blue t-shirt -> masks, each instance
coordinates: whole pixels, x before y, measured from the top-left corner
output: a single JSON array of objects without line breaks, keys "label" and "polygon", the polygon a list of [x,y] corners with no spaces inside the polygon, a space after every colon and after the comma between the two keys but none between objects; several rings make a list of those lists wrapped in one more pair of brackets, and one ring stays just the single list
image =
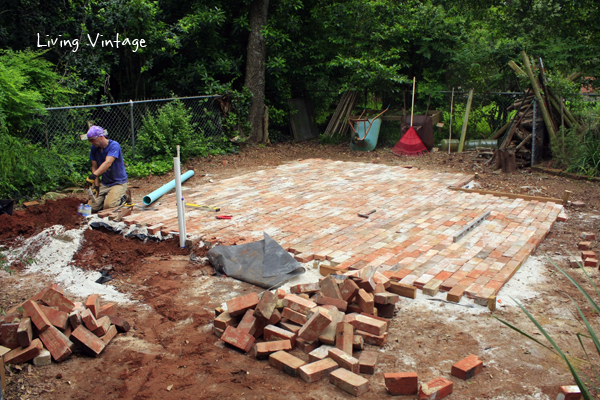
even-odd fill
[{"label": "blue t-shirt", "polygon": [[113,185],[126,183],[128,179],[126,172],[122,153],[120,145],[116,141],[110,140],[107,147],[103,149],[95,146],[91,146],[90,156],[90,160],[96,161],[98,167],[105,161],[107,156],[111,156],[115,158],[112,164],[107,171],[102,174],[102,184],[106,186],[113,186]]}]

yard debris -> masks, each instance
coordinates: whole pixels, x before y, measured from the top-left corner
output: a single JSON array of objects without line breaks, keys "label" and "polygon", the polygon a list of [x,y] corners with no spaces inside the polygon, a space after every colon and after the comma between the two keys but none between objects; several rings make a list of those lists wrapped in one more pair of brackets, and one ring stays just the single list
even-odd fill
[{"label": "yard debris", "polygon": [[32,361],[35,366],[49,365],[52,359],[56,362],[64,361],[76,352],[86,352],[98,356],[118,332],[125,332],[129,330],[129,323],[116,316],[117,311],[114,302],[101,305],[99,295],[92,294],[84,304],[69,300],[58,285],[52,283],[30,299],[11,309],[4,316],[0,317],[0,344],[12,350],[3,357],[6,364],[21,364]]}]

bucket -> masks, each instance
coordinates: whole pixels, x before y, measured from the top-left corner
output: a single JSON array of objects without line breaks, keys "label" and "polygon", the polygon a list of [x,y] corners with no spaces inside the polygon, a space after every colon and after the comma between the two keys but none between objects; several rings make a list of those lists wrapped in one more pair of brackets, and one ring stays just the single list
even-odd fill
[{"label": "bucket", "polygon": [[13,212],[14,204],[14,200],[10,199],[4,200],[5,199],[0,199],[0,215],[5,214],[12,216]]}]

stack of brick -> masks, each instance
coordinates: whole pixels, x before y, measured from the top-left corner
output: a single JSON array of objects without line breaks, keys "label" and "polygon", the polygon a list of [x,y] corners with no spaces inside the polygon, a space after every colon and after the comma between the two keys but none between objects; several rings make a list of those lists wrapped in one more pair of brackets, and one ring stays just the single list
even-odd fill
[{"label": "stack of brick", "polygon": [[[382,347],[387,341],[390,320],[394,315],[395,306],[399,299],[399,295],[385,291],[390,284],[390,280],[370,267],[360,270],[350,271],[343,275],[329,275],[318,282],[293,286],[288,293],[281,289],[263,292],[262,296],[252,293],[227,301],[227,310],[217,309],[212,331],[228,344],[259,359],[268,359],[273,367],[310,383],[328,377],[331,383],[343,390],[357,396],[369,390],[368,380],[358,374],[374,374],[377,361],[377,352],[364,350],[357,359],[353,351],[364,349],[364,343]],[[296,349],[307,355],[309,363],[289,353]]]},{"label": "stack of brick", "polygon": [[75,352],[81,351],[95,356],[99,355],[118,332],[126,332],[130,329],[128,322],[117,316],[115,303],[101,304],[99,294],[90,295],[84,304],[69,300],[57,285],[53,284],[45,288],[30,299],[13,308],[0,318],[0,344],[12,350],[3,357],[6,364],[20,364],[31,361],[37,366],[48,365],[51,361],[60,362],[68,358]]}]

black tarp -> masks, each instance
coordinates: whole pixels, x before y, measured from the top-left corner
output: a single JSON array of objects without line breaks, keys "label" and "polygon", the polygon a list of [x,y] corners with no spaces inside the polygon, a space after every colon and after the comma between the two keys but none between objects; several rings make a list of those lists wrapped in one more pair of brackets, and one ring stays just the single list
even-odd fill
[{"label": "black tarp", "polygon": [[227,246],[219,245],[215,246],[207,252],[208,259],[217,272],[267,289],[275,287],[296,276],[304,273],[305,269],[282,247],[268,235],[264,232],[264,239],[259,241],[240,245]]}]

